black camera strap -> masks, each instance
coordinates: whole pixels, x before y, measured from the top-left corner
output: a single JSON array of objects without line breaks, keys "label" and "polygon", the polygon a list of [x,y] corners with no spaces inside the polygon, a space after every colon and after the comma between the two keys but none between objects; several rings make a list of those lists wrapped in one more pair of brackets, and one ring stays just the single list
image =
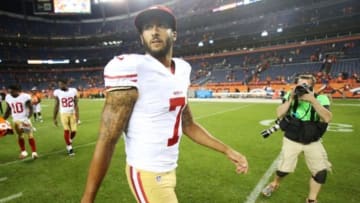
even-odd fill
[{"label": "black camera strap", "polygon": [[[298,100],[295,100],[294,103],[292,110],[293,114],[296,114],[296,111],[298,107]],[[312,110],[312,106],[310,105],[309,107],[301,118],[296,118],[300,120],[302,119],[307,115],[310,110],[311,108]]]},{"label": "black camera strap", "polygon": [[[314,122],[315,120],[315,110],[311,104],[311,110],[310,121]],[[315,93],[314,95],[317,100],[318,94]]]},{"label": "black camera strap", "polygon": [[311,112],[310,117],[310,121],[314,122],[315,120],[315,110],[311,105],[311,109],[310,114]]},{"label": "black camera strap", "polygon": [[[300,118],[297,119],[301,119],[300,120],[306,116],[309,111],[310,111],[310,121],[315,121],[315,110],[312,106],[310,103],[310,106],[306,111],[304,115]],[[298,109],[299,102],[298,98],[295,98],[292,108],[292,112],[295,113],[296,113],[297,107]],[[315,98],[317,98],[318,94],[314,94]]]}]

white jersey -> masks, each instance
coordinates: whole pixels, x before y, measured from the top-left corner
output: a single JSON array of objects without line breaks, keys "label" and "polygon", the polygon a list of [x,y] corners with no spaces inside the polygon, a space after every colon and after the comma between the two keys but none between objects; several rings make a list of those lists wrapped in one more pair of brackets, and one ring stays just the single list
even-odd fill
[{"label": "white jersey", "polygon": [[132,113],[126,132],[125,139],[127,163],[136,168],[156,172],[165,172],[175,169],[177,166],[179,142],[182,134],[181,117],[182,111],[187,102],[187,91],[190,84],[190,78],[191,66],[183,60],[178,58],[172,58],[175,65],[175,71],[173,75],[161,62],[149,55],[142,55],[132,54],[130,55],[122,55],[114,58],[107,64],[104,71],[105,85],[108,90],[114,89],[124,86],[132,86],[137,88],[139,96]]},{"label": "white jersey", "polygon": [[77,95],[77,90],[74,88],[68,88],[67,91],[62,90],[60,89],[56,89],[54,92],[54,96],[58,98],[59,99],[60,113],[75,113],[75,98]]},{"label": "white jersey", "polygon": [[5,100],[10,107],[11,109],[11,114],[14,121],[22,121],[28,118],[29,112],[27,111],[29,111],[26,106],[26,102],[31,102],[31,96],[28,94],[24,93],[20,93],[17,97],[13,97],[12,95],[8,94],[6,95]]}]

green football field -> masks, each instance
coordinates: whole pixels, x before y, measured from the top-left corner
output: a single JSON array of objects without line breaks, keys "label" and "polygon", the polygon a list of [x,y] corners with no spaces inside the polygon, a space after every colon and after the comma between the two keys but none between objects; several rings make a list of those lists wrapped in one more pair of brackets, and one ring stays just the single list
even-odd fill
[{"label": "green football field", "polygon": [[[247,156],[250,167],[248,174],[244,175],[236,174],[234,165],[223,155],[193,143],[185,135],[181,140],[176,192],[180,203],[304,203],[307,196],[310,174],[301,155],[295,173],[288,176],[278,190],[269,199],[259,195],[260,190],[272,177],[281,145],[282,133],[278,131],[265,140],[259,133],[263,130],[270,127],[275,117],[275,110],[278,104],[274,103],[216,102],[190,102],[192,111],[196,120],[215,136]],[[42,104],[44,123],[33,123],[37,129],[35,133],[38,151],[40,157],[36,160],[26,159],[22,161],[18,160],[19,151],[16,136],[10,135],[0,139],[0,202],[43,203],[51,203],[80,202],[86,179],[89,165],[97,138],[100,114],[103,106],[103,100],[79,100],[81,124],[78,128],[78,133],[73,145],[76,153],[75,157],[69,158],[66,153],[62,127],[55,127],[52,123],[53,100],[44,100]],[[347,202],[360,203],[360,121],[360,100],[334,100],[331,110],[334,116],[323,141],[333,168],[319,196],[319,203],[342,203]],[[128,187],[124,169],[125,162],[124,141],[120,139],[109,170],[98,193],[96,202],[103,203],[130,203],[135,202]],[[28,153],[30,148],[26,141]]]}]

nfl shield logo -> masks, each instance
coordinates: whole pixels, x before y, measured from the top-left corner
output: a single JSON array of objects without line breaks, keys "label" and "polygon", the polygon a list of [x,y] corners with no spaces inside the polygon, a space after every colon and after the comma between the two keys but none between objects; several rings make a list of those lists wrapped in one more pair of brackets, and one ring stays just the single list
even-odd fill
[{"label": "nfl shield logo", "polygon": [[161,176],[156,176],[156,181],[159,182],[161,181]]}]

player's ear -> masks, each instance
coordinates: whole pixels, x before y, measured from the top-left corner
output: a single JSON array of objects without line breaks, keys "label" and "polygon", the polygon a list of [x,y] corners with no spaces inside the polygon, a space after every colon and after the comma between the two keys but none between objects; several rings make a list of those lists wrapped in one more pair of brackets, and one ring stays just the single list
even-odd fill
[{"label": "player's ear", "polygon": [[172,31],[172,35],[173,41],[176,41],[177,37],[177,32],[176,31]]}]

